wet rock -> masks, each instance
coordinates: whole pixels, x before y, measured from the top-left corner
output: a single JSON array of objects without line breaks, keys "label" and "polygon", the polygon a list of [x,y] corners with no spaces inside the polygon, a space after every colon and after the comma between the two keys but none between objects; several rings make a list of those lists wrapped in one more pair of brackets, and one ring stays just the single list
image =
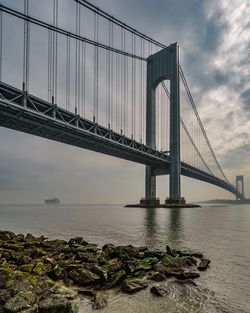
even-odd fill
[{"label": "wet rock", "polygon": [[170,292],[168,288],[163,286],[157,285],[153,285],[150,290],[151,293],[157,296],[163,297],[168,294],[170,293],[168,292]]},{"label": "wet rock", "polygon": [[129,246],[117,246],[115,250],[117,257],[122,260],[130,260],[138,255],[138,252],[136,248],[131,245],[127,245]]},{"label": "wet rock", "polygon": [[203,254],[200,252],[196,252],[188,250],[178,250],[177,252],[180,257],[184,256],[188,256],[198,258],[203,258]]},{"label": "wet rock", "polygon": [[189,256],[178,257],[174,257],[167,255],[165,255],[161,260],[162,264],[163,264],[168,267],[184,267],[189,266],[193,264],[195,264],[196,260]]},{"label": "wet rock", "polygon": [[116,247],[112,244],[105,244],[102,248],[102,250],[105,254],[106,257],[110,259],[113,258],[115,258],[117,255],[116,251]]},{"label": "wet rock", "polygon": [[9,290],[0,290],[0,305],[2,305],[8,301],[13,295],[11,291]]},{"label": "wet rock", "polygon": [[5,288],[7,280],[8,275],[7,274],[6,272],[2,271],[0,271],[0,288]]},{"label": "wet rock", "polygon": [[109,278],[110,274],[108,267],[104,266],[102,267],[96,264],[92,267],[91,266],[91,271],[96,274],[100,277],[100,281],[103,282],[107,282]]},{"label": "wet rock", "polygon": [[134,293],[146,288],[147,288],[148,284],[144,279],[136,278],[128,278],[124,280],[122,284],[122,290],[128,293]]},{"label": "wet rock", "polygon": [[78,309],[76,303],[72,303],[68,300],[63,298],[58,298],[50,297],[46,299],[39,303],[38,308],[38,312],[41,313],[77,313],[78,311]]},{"label": "wet rock", "polygon": [[110,283],[109,281],[108,283],[104,285],[103,289],[110,289],[115,287],[121,283],[126,277],[127,275],[126,276],[126,272],[125,270],[121,270],[117,272],[111,277]]},{"label": "wet rock", "polygon": [[0,230],[0,239],[3,240],[7,240],[5,241],[9,240],[13,240],[11,239],[15,238],[16,235],[12,232],[10,231],[4,231]]},{"label": "wet rock", "polygon": [[151,270],[153,265],[157,263],[158,263],[158,259],[155,257],[148,257],[144,259],[143,259],[137,263],[137,265],[132,269],[132,273],[135,273],[139,271],[147,271]]},{"label": "wet rock", "polygon": [[[164,256],[164,252],[163,252],[159,250],[155,250],[153,251],[145,251],[144,253],[145,257],[154,257],[159,259],[163,257]],[[158,260],[157,261],[158,263]]]},{"label": "wet rock", "polygon": [[144,252],[148,250],[147,246],[142,246],[140,247],[136,247],[137,251],[140,252]]},{"label": "wet rock", "polygon": [[18,267],[19,270],[25,272],[31,273],[33,271],[34,265],[35,264],[30,263],[32,264],[25,264]]},{"label": "wet rock", "polygon": [[84,240],[83,241],[83,237],[76,237],[71,239],[70,239],[68,243],[71,247],[73,245],[75,244],[82,245],[86,245],[89,243]]},{"label": "wet rock", "polygon": [[197,284],[191,279],[186,279],[182,280],[176,280],[173,282],[183,285],[188,285],[197,286]]},{"label": "wet rock", "polygon": [[98,248],[96,244],[87,244],[85,245],[74,245],[74,253],[81,252],[91,252],[96,253],[98,250]]},{"label": "wet rock", "polygon": [[28,309],[33,307],[32,306],[36,303],[37,298],[35,294],[33,292],[29,291],[20,291],[13,297],[6,302],[4,306],[4,309],[6,313],[13,313]]},{"label": "wet rock", "polygon": [[124,269],[124,263],[120,260],[117,258],[113,259],[111,259],[108,263],[108,269],[110,273],[114,273],[123,269]]},{"label": "wet rock", "polygon": [[24,234],[19,234],[15,236],[15,241],[24,242],[25,241],[24,237],[25,238]]},{"label": "wet rock", "polygon": [[176,278],[181,279],[194,279],[200,277],[200,274],[196,272],[185,272],[175,275]]},{"label": "wet rock", "polygon": [[85,286],[86,285],[92,284],[98,282],[100,279],[100,277],[87,269],[83,268],[78,268],[78,269],[70,271],[68,275],[68,277],[77,283],[78,283]]},{"label": "wet rock", "polygon": [[67,242],[66,241],[57,239],[58,240],[48,240],[43,242],[42,245],[42,246],[45,250],[50,251],[55,253],[56,252],[68,252],[69,250],[69,246]]},{"label": "wet rock", "polygon": [[176,251],[172,250],[167,244],[166,246],[166,253],[171,256],[176,257],[177,255]]},{"label": "wet rock", "polygon": [[9,250],[18,251],[23,250],[24,247],[25,246],[20,243],[7,243],[7,242],[3,244],[2,247]]},{"label": "wet rock", "polygon": [[84,262],[94,263],[98,263],[98,257],[97,255],[93,253],[83,252],[77,252],[76,255],[76,259],[78,259]]},{"label": "wet rock", "polygon": [[158,282],[164,281],[166,280],[166,276],[164,274],[160,273],[157,273],[153,274],[150,278],[150,280]]},{"label": "wet rock", "polygon": [[104,251],[101,251],[100,255],[99,253],[98,261],[100,265],[104,265],[108,263],[109,262],[109,258]]},{"label": "wet rock", "polygon": [[96,294],[96,291],[92,290],[93,289],[88,289],[77,286],[73,288],[75,289],[74,290],[78,292],[78,294],[80,294],[90,297],[94,298]]},{"label": "wet rock", "polygon": [[51,271],[52,266],[49,264],[44,264],[43,262],[37,261],[39,262],[36,262],[32,270],[32,272],[36,274],[42,276],[40,275],[45,275]]},{"label": "wet rock", "polygon": [[157,264],[152,268],[158,272],[163,274],[167,277],[169,277],[179,275],[184,272],[184,269],[179,267],[169,267],[162,264]]},{"label": "wet rock", "polygon": [[107,304],[107,297],[104,293],[99,291],[99,292],[96,293],[92,307],[94,308],[92,309],[99,309],[104,308]]},{"label": "wet rock", "polygon": [[209,265],[211,261],[207,259],[201,259],[201,261],[198,267],[199,268],[197,269],[201,271],[206,270]]},{"label": "wet rock", "polygon": [[54,294],[66,297],[68,299],[72,300],[76,298],[77,296],[77,292],[72,289],[66,287],[58,283],[57,283],[50,288],[50,292]]}]

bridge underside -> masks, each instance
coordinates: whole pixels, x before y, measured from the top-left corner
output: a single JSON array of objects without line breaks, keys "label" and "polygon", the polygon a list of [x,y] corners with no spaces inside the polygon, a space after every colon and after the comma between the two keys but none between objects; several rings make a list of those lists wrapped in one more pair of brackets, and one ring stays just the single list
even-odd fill
[{"label": "bridge underside", "polygon": [[[0,126],[12,129],[56,141],[124,159],[134,162],[146,165],[152,165],[154,175],[164,175],[169,174],[170,168],[170,161],[169,156],[160,151],[154,150],[123,135],[116,133],[111,130],[58,107],[40,99],[30,95],[26,95],[20,90],[0,82]],[[185,176],[200,180],[223,188],[241,198],[243,198],[234,186],[220,179],[187,164],[182,162],[181,165],[181,174]]]}]

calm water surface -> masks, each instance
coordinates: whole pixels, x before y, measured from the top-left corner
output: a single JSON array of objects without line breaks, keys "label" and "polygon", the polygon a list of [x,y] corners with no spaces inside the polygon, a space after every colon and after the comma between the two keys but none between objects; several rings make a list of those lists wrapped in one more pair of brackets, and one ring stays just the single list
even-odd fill
[{"label": "calm water surface", "polygon": [[[13,231],[17,233],[26,233],[30,232],[36,235],[45,235],[51,238],[57,238],[68,239],[75,236],[82,236],[88,241],[102,245],[107,242],[123,245],[129,244],[138,245],[146,245],[152,248],[165,249],[166,243],[175,248],[188,248],[202,251],[206,256],[212,260],[211,268],[201,275],[197,281],[198,287],[170,285],[171,293],[168,297],[157,299],[150,295],[148,289],[132,296],[111,293],[108,306],[101,312],[106,313],[168,312],[173,313],[195,312],[210,313],[250,313],[250,205],[228,206],[203,206],[202,208],[170,209],[159,208],[155,209],[129,208],[124,208],[120,205],[53,205],[49,206],[43,205],[29,205],[23,206],[0,205],[0,229]],[[86,301],[81,304],[81,312],[91,312],[91,306]]]}]

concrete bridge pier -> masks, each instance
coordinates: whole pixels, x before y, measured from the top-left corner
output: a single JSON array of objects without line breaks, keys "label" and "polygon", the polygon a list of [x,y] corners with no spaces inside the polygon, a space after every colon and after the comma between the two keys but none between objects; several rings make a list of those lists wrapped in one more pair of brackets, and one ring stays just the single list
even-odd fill
[{"label": "concrete bridge pier", "polygon": [[[180,107],[179,84],[179,47],[177,43],[175,43],[148,57],[147,62],[147,87],[146,110],[146,144],[154,149],[156,144],[156,111],[155,92],[158,84],[165,80],[170,80],[170,156],[171,160],[170,173],[170,183],[169,198],[166,199],[166,204],[185,204],[185,200],[181,196],[180,175],[181,177],[180,152]],[[151,166],[147,165],[145,175],[145,197],[141,201],[141,205],[156,206],[160,203],[156,196],[156,177]]]}]

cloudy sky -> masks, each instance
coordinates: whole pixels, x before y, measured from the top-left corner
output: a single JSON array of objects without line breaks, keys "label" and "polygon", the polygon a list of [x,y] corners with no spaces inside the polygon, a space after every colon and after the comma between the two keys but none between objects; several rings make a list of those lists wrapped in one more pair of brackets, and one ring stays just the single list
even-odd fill
[{"label": "cloudy sky", "polygon": [[[177,41],[181,48],[181,62],[201,118],[213,147],[225,173],[232,182],[236,175],[244,174],[246,194],[250,197],[250,39],[250,0],[244,0],[118,0],[92,0],[93,3],[113,15],[167,45]],[[0,127],[0,203],[42,203],[46,197],[56,196],[66,203],[122,203],[137,202],[144,193],[144,166],[51,141]],[[229,193],[217,187],[190,179],[182,178],[182,193],[189,202],[214,198],[233,198]],[[168,195],[168,176],[157,178],[157,191],[162,200]],[[17,8],[21,0],[1,1]],[[30,0],[35,3],[40,0]]]}]

